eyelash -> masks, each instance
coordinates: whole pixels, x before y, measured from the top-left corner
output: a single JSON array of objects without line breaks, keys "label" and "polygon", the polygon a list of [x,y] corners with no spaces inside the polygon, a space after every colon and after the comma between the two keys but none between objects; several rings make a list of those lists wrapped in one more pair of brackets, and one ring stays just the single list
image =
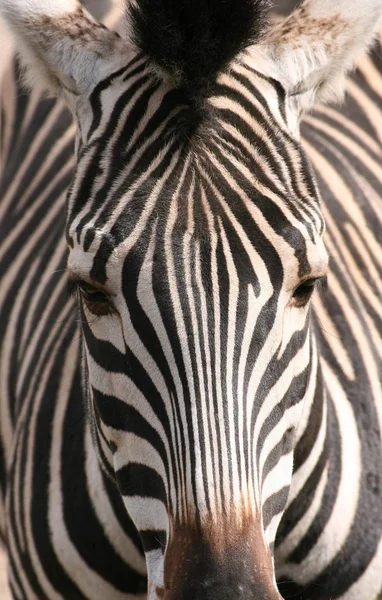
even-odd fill
[{"label": "eyelash", "polygon": [[294,290],[293,297],[295,306],[300,307],[305,306],[311,297],[315,289],[320,288],[323,290],[327,290],[327,277],[322,277],[320,278],[312,278],[307,280],[303,282]]},{"label": "eyelash", "polygon": [[78,291],[78,281],[76,281],[72,279],[68,279],[67,282],[67,291],[69,296],[72,297],[77,297]]},{"label": "eyelash", "polygon": [[112,314],[115,310],[110,299],[106,293],[85,281],[79,280],[74,280],[68,279],[68,291],[70,295],[76,297],[80,296],[90,312],[96,316],[102,316]]}]

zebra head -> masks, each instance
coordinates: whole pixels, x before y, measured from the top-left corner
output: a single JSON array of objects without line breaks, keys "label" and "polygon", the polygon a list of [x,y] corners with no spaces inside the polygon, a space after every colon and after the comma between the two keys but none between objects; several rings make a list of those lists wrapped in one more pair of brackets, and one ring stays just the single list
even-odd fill
[{"label": "zebra head", "polygon": [[272,27],[265,27],[265,2],[258,0],[136,0],[127,11],[129,41],[94,21],[76,0],[0,0],[0,6],[15,30],[31,74],[68,103],[78,124],[77,162],[67,207],[68,273],[79,294],[83,339],[83,380],[95,452],[117,487],[127,510],[141,536],[147,559],[150,598],[213,600],[233,598],[279,599],[272,560],[276,530],[286,506],[300,424],[320,389],[317,353],[309,305],[315,286],[326,277],[328,260],[323,241],[324,226],[315,182],[298,138],[299,117],[314,103],[341,91],[338,83],[360,49],[371,40],[381,5],[381,0],[352,1],[306,0],[286,21]]}]

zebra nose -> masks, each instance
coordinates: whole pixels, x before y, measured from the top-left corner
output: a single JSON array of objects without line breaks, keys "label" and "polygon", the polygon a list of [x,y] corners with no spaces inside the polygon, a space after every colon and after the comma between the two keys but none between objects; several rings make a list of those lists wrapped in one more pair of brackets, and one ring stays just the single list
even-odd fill
[{"label": "zebra nose", "polygon": [[192,585],[186,590],[180,593],[174,590],[167,592],[164,596],[164,600],[282,600],[282,596],[277,591],[261,585],[253,586],[251,584],[241,583],[229,586],[225,585],[211,586],[199,582],[195,585]]},{"label": "zebra nose", "polygon": [[263,538],[261,524],[258,519],[250,517],[246,522],[243,517],[238,525],[233,519],[219,522],[205,520],[204,526],[186,523],[177,523],[167,545],[164,569],[164,600],[282,600],[275,583],[272,555]]},{"label": "zebra nose", "polygon": [[172,573],[173,577],[167,579],[166,585],[159,597],[165,600],[282,600],[275,583],[273,566],[252,560],[242,560],[242,550],[240,549],[237,554],[230,552],[224,557],[220,556],[217,558],[203,551],[203,556],[192,554],[187,558],[181,569],[175,569]]}]

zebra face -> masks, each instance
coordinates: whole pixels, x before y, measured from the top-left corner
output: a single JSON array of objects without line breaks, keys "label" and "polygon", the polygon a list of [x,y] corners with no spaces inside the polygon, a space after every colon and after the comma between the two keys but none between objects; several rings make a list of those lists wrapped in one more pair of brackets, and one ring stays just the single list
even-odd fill
[{"label": "zebra face", "polygon": [[370,42],[380,14],[380,0],[357,2],[306,1],[289,19],[265,33],[263,17],[266,1],[134,1],[127,17],[133,45],[92,20],[76,0],[0,0],[1,8],[21,40],[25,58],[36,78],[65,99],[78,123],[77,165],[68,199],[67,236],[69,251],[68,272],[79,295],[83,340],[83,384],[95,450],[113,481],[142,539],[148,565],[150,598],[209,600],[240,598],[278,599],[272,556],[276,530],[285,507],[292,474],[292,456],[305,403],[309,408],[314,395],[318,361],[310,319],[310,302],[315,285],[325,277],[328,259],[322,241],[324,228],[315,183],[298,139],[298,120],[316,98],[327,99],[363,44]]},{"label": "zebra face", "polygon": [[315,283],[326,275],[327,257],[322,238],[324,227],[314,183],[303,152],[287,128],[285,99],[278,84],[240,61],[218,77],[207,101],[207,117],[199,122],[196,134],[189,135],[199,115],[179,91],[168,87],[150,73],[144,60],[136,58],[118,73],[106,89],[102,85],[92,93],[90,104],[98,108],[89,120],[91,135],[79,141],[78,164],[68,202],[69,273],[79,291],[84,338],[86,385],[95,446],[105,468],[116,481],[127,510],[141,534],[147,555],[151,585],[179,590],[189,563],[194,561],[195,574],[208,564],[208,580],[218,580],[216,564],[231,564],[225,584],[228,588],[255,556],[262,572],[242,591],[243,598],[263,584],[273,598],[272,551],[276,530],[286,503],[292,472],[293,447],[304,402],[312,400],[314,372],[309,306]]}]

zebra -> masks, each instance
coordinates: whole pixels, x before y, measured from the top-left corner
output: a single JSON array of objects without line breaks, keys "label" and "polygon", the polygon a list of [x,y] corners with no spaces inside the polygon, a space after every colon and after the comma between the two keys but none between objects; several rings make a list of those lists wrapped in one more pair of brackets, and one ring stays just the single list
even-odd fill
[{"label": "zebra", "polygon": [[[124,36],[100,24],[75,0],[0,0],[0,11],[13,30],[26,73],[17,65],[9,71],[2,91],[1,272],[0,532],[8,552],[10,585],[14,599],[229,600],[234,599],[377,600],[382,591],[381,433],[382,429],[381,332],[382,59],[379,45],[350,81],[346,109],[324,108],[320,103],[341,97],[347,71],[377,36],[382,1],[304,0],[287,19],[269,26],[264,0],[137,0],[126,7]],[[20,93],[20,77],[32,82],[32,91]],[[319,108],[305,120],[300,141],[300,120],[314,105]],[[39,86],[61,99],[42,99]]]}]

